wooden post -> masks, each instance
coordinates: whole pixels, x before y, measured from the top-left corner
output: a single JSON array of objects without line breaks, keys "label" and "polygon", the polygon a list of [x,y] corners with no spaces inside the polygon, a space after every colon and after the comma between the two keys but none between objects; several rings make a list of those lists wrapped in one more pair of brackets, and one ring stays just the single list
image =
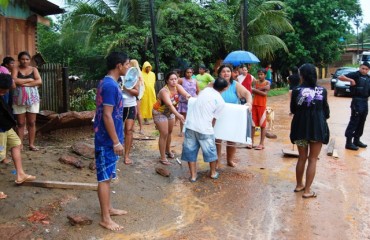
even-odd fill
[{"label": "wooden post", "polygon": [[68,112],[69,110],[69,84],[68,73],[68,69],[67,67],[63,67],[62,70],[62,76],[63,88],[62,86],[63,92],[63,103],[62,112]]},{"label": "wooden post", "polygon": [[77,190],[75,189],[86,190],[92,190],[97,191],[98,184],[96,183],[87,183],[69,182],[51,181],[33,180],[35,181],[24,182],[20,185],[25,186],[31,186],[49,188],[55,188],[68,189],[72,189]]}]

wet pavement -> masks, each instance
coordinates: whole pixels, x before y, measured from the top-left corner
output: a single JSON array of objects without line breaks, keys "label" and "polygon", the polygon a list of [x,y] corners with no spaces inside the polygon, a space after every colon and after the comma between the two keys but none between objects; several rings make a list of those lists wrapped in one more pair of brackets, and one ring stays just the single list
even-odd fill
[{"label": "wet pavement", "polygon": [[[311,189],[319,194],[316,199],[302,199],[302,193],[294,193],[295,183],[295,166],[297,157],[284,157],[282,149],[292,150],[293,146],[289,139],[290,124],[289,107],[289,95],[268,98],[268,104],[275,110],[275,133],[278,139],[267,139],[264,150],[259,151],[238,147],[236,156],[238,164],[236,168],[227,167],[224,155],[219,180],[211,180],[208,175],[208,164],[204,164],[199,156],[199,180],[193,184],[188,181],[189,174],[185,161],[181,166],[175,163],[168,168],[172,174],[169,179],[163,178],[163,183],[156,187],[158,191],[156,196],[146,200],[144,213],[137,205],[131,212],[136,220],[125,221],[126,229],[121,233],[110,233],[103,238],[108,239],[366,239],[370,239],[369,214],[370,201],[369,174],[369,150],[350,151],[344,149],[345,140],[344,132],[350,117],[350,98],[333,96],[333,90],[328,90],[331,115],[328,121],[331,135],[336,141],[335,147],[339,155],[338,160],[326,155],[327,145],[323,146],[317,166],[317,173]],[[177,137],[178,129],[172,133],[174,149],[177,153],[181,152],[182,138]],[[369,120],[365,127],[365,133],[362,139],[364,143],[370,143]],[[157,152],[157,141],[152,141],[146,146]],[[151,177],[162,178],[158,174],[141,180],[150,182]],[[329,89],[328,80],[323,83]]]}]

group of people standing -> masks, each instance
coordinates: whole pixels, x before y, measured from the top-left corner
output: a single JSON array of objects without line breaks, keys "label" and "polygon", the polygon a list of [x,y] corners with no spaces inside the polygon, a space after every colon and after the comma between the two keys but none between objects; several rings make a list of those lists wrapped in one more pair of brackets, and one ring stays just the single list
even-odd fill
[{"label": "group of people standing", "polygon": [[[36,177],[25,173],[22,166],[21,151],[24,147],[24,135],[26,126],[28,131],[28,148],[31,152],[40,150],[35,146],[36,124],[36,115],[39,111],[40,103],[40,98],[38,88],[42,83],[38,69],[30,65],[31,61],[31,57],[28,52],[24,51],[18,54],[18,65],[15,64],[15,60],[11,57],[5,57],[0,68],[0,157],[0,161],[6,164],[11,162],[7,155],[9,150],[16,169],[16,184],[21,184],[26,181],[34,181]],[[0,198],[7,198],[6,194],[0,191]]]}]

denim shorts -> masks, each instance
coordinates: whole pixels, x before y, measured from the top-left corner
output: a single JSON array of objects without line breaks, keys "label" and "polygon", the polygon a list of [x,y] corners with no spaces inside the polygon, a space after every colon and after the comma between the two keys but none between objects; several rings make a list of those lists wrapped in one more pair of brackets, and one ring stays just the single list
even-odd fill
[{"label": "denim shorts", "polygon": [[96,147],[95,152],[96,167],[97,177],[98,182],[103,182],[112,179],[116,178],[116,164],[119,159],[119,156],[114,153],[113,147]]},{"label": "denim shorts", "polygon": [[185,138],[183,143],[183,147],[181,159],[185,161],[192,162],[196,162],[198,153],[200,148],[202,149],[204,162],[212,162],[218,159],[216,147],[215,142],[215,138],[213,134],[202,134],[192,130],[186,128],[185,134]]}]

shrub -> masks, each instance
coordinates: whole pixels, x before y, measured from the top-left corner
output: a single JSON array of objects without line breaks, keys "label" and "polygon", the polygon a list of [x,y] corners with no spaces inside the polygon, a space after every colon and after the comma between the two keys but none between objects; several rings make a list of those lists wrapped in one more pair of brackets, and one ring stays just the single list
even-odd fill
[{"label": "shrub", "polygon": [[73,93],[70,97],[70,110],[79,112],[82,111],[88,111],[95,110],[96,108],[95,97],[96,99],[96,89],[91,89],[87,91],[80,88],[78,88],[73,91]]}]

